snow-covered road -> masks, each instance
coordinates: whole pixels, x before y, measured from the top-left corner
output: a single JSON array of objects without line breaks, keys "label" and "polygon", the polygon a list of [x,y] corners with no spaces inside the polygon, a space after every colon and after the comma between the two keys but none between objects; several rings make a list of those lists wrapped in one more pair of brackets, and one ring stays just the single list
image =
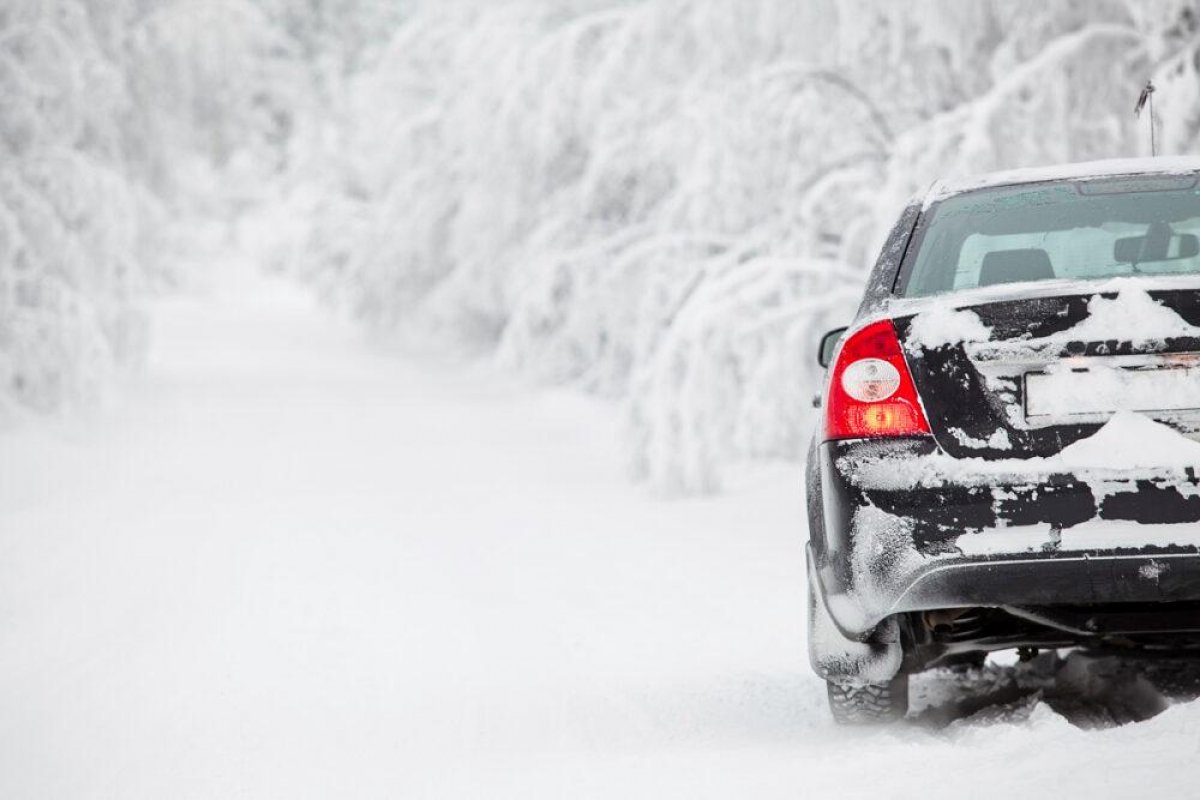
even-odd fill
[{"label": "snow-covered road", "polygon": [[745,474],[721,498],[663,502],[625,483],[612,413],[568,394],[536,394],[480,373],[423,366],[366,348],[355,333],[323,317],[303,295],[274,283],[245,279],[203,299],[169,301],[158,308],[152,364],[117,413],[83,424],[0,435],[0,799],[22,798],[837,797],[1140,795],[1149,786],[1188,788],[1200,775],[1200,704],[1178,705],[1150,721],[1100,732],[1082,732],[1042,704],[1026,719],[864,732],[835,730],[824,709],[823,688],[807,670],[804,646],[800,470],[785,467]]}]

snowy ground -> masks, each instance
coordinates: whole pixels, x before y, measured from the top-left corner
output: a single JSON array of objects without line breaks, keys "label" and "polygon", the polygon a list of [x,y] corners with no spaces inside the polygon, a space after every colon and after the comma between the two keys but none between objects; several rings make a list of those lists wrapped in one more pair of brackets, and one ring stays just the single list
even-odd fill
[{"label": "snowy ground", "polygon": [[206,298],[161,304],[151,368],[118,412],[86,424],[3,434],[0,454],[0,798],[714,797],[1141,796],[1149,787],[1191,789],[1200,772],[1200,703],[1179,702],[1149,721],[1096,731],[1081,730],[1037,696],[985,695],[1013,681],[1012,668],[922,682],[915,722],[883,732],[835,730],[804,656],[800,473],[787,467],[744,475],[723,498],[672,502],[653,501],[622,478],[612,414],[569,395],[530,393],[483,374],[427,367],[375,352],[283,286],[243,278]]}]

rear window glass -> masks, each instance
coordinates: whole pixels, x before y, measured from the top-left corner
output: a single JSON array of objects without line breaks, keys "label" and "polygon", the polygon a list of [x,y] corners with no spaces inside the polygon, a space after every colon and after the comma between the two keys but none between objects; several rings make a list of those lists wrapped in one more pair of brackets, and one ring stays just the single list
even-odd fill
[{"label": "rear window glass", "polygon": [[1145,176],[1045,183],[983,189],[951,197],[932,206],[923,216],[901,274],[900,295],[921,296],[997,284],[1056,279],[1101,279],[1127,275],[1200,273],[1200,192],[1195,175]]}]

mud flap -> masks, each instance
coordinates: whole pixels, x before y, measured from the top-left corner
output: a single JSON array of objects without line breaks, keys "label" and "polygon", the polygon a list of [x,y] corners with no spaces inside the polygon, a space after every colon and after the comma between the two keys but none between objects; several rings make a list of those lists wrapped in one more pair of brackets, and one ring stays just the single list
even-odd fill
[{"label": "mud flap", "polygon": [[842,685],[854,685],[887,683],[899,673],[903,656],[898,626],[894,617],[886,619],[861,641],[850,639],[840,632],[830,617],[810,556],[808,560],[808,647],[810,662],[815,672],[824,679]]}]

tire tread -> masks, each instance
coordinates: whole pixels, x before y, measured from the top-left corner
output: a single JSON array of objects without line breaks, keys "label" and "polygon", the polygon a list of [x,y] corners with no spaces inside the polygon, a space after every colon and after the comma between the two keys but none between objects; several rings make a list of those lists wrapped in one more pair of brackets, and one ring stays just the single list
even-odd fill
[{"label": "tire tread", "polygon": [[855,685],[827,682],[829,706],[835,721],[841,725],[859,725],[880,724],[897,721],[906,715],[908,708],[908,675],[901,675],[886,683],[874,683]]}]

